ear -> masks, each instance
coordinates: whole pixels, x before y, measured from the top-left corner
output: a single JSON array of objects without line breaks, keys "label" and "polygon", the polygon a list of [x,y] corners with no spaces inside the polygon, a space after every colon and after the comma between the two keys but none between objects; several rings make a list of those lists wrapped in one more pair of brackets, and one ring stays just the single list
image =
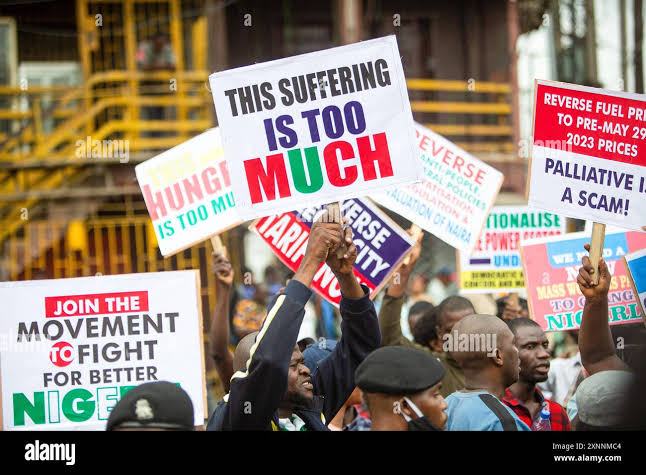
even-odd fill
[{"label": "ear", "polygon": [[497,347],[494,351],[489,353],[488,355],[496,366],[502,366],[503,364],[503,355],[501,350]]}]

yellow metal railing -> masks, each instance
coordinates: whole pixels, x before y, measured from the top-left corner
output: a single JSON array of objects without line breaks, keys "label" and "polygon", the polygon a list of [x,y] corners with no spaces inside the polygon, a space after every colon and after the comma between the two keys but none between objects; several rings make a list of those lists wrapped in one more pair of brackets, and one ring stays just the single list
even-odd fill
[{"label": "yellow metal railing", "polygon": [[[152,149],[160,150],[182,142],[210,126],[212,99],[206,85],[208,71],[174,71],[149,73],[120,71],[107,71],[92,75],[84,85],[76,89],[43,87],[25,90],[8,87],[0,88],[0,95],[16,99],[28,96],[31,100],[31,107],[25,111],[12,108],[0,109],[0,121],[9,121],[11,126],[4,129],[17,130],[20,134],[0,134],[0,160],[14,160],[18,158],[72,158],[74,150],[73,144],[89,136],[94,140],[117,138],[131,140],[130,151],[135,152]],[[158,121],[141,120],[145,107],[162,107],[169,111],[176,109],[177,119]],[[173,137],[152,137],[140,141],[142,131],[161,131],[172,132]],[[61,120],[50,134],[42,131],[42,121],[51,117]],[[39,106],[40,96],[55,94],[59,96],[47,99],[56,106],[53,110],[45,111]],[[111,135],[97,133],[113,121],[117,122],[109,129]],[[156,80],[161,85],[156,88],[140,84]],[[181,94],[176,90],[178,83],[184,88]],[[169,85],[164,92],[164,82]]]},{"label": "yellow metal railing", "polygon": [[417,120],[434,131],[449,138],[470,152],[493,152],[510,153],[513,149],[512,109],[510,99],[511,89],[508,83],[483,82],[474,80],[467,81],[420,79],[407,79],[407,85],[411,98],[411,108]]}]

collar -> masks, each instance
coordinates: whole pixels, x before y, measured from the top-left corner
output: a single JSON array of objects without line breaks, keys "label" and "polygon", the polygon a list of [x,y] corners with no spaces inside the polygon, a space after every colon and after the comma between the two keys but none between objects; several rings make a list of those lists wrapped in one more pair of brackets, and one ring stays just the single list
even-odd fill
[{"label": "collar", "polygon": [[[510,388],[506,388],[503,398],[503,401],[507,403],[512,406],[520,406],[524,407],[521,401],[511,392]],[[542,405],[545,400],[541,390],[535,385],[534,397],[538,403]]]}]

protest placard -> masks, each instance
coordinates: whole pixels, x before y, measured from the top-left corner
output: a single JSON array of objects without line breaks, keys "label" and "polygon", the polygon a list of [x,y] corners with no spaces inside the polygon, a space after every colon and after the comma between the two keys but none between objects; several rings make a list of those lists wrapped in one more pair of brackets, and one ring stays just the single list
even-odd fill
[{"label": "protest placard", "polygon": [[537,80],[535,87],[534,129],[530,168],[527,186],[529,205],[570,217],[593,220],[598,223],[612,224],[637,231],[646,221],[646,207],[638,205],[646,200],[646,96],[541,80]]},{"label": "protest placard", "polygon": [[415,126],[416,144],[423,167],[423,178],[421,182],[411,185],[394,187],[383,192],[370,194],[371,199],[406,218],[450,245],[469,254],[472,251],[482,230],[488,213],[495,201],[504,178],[502,173],[477,159],[448,140],[416,122]]},{"label": "protest placard", "polygon": [[641,307],[642,315],[646,315],[646,249],[641,250],[624,256],[624,263],[629,271],[628,274],[631,280],[633,290]]},{"label": "protest placard", "polygon": [[[411,251],[414,241],[408,234],[376,206],[366,199],[356,199],[340,202],[341,213],[349,220],[348,224],[353,230],[354,241],[358,252],[354,267],[354,272],[360,282],[368,287],[373,299],[387,282],[401,260]],[[304,255],[311,227],[317,216],[323,209],[319,207],[311,207],[292,212],[260,218],[252,223],[250,227],[272,250],[281,261],[291,270],[295,272],[298,268]],[[312,288],[327,300],[338,306],[341,298],[339,286],[336,278],[327,264],[323,263],[313,278]]]},{"label": "protest placard", "polygon": [[199,295],[199,273],[195,270],[0,283],[0,299],[3,303],[3,316],[0,320],[0,334],[3,338],[0,359],[2,410],[2,427],[6,430],[104,430],[111,410],[120,398],[132,388],[143,383],[161,380],[179,384],[189,395],[194,405],[195,425],[203,425],[206,400],[202,335],[201,302]]},{"label": "protest placard", "polygon": [[213,128],[136,166],[135,170],[153,225],[160,251],[163,256],[169,256],[231,228],[243,222],[236,211],[236,203],[233,192],[218,128]]},{"label": "protest placard", "polygon": [[[582,257],[588,255],[583,246],[590,241],[590,234],[582,233],[570,233],[564,236],[557,236],[528,241],[521,244],[521,251],[530,315],[546,331],[577,329],[580,326],[585,299],[578,287],[577,279]],[[627,269],[622,258],[626,254],[646,247],[646,233],[632,232],[606,234],[602,255],[612,276],[608,298],[609,304],[609,324],[614,325],[641,321],[642,314],[631,285]]]},{"label": "protest placard", "polygon": [[415,151],[413,122],[403,70],[395,35],[216,73],[209,77],[237,205],[242,216],[249,219],[364,195],[387,186],[416,182],[421,176],[421,164]]},{"label": "protest placard", "polygon": [[556,214],[536,210],[526,206],[495,206],[487,218],[485,228],[478,239],[473,253],[457,252],[456,260],[458,264],[459,286],[462,293],[503,292],[513,292],[525,289],[520,252],[520,243],[524,240],[564,234],[566,230],[566,219]]}]

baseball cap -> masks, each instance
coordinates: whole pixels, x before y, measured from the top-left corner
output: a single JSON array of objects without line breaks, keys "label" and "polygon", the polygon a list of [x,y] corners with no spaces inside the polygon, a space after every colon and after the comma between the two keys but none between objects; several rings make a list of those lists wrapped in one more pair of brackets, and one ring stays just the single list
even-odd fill
[{"label": "baseball cap", "polygon": [[330,354],[336,346],[337,342],[331,339],[322,339],[317,342],[311,344],[303,351],[304,363],[312,373],[316,368],[318,363]]}]

